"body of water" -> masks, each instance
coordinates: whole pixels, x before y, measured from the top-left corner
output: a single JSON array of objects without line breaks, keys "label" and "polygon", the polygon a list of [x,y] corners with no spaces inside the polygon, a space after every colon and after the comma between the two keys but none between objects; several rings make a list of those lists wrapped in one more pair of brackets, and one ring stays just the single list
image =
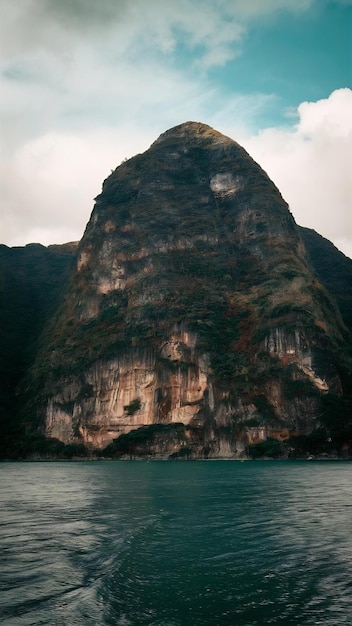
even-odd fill
[{"label": "body of water", "polygon": [[96,462],[4,463],[0,465],[1,496],[0,607],[1,622],[7,626],[203,626],[302,625],[349,626],[352,622],[352,464],[347,462],[226,461],[204,462],[132,462]]}]

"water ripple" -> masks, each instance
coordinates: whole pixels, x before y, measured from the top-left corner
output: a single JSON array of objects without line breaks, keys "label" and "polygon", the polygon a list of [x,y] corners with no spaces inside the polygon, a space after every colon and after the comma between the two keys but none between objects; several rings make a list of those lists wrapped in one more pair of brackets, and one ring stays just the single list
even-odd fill
[{"label": "water ripple", "polygon": [[1,483],[3,511],[0,527],[1,614],[7,626],[51,625],[56,626],[204,626],[208,625],[265,626],[269,624],[343,626],[351,623],[352,607],[352,555],[350,509],[352,505],[351,463],[298,463],[266,462],[244,463],[111,463],[99,463],[1,464]]}]

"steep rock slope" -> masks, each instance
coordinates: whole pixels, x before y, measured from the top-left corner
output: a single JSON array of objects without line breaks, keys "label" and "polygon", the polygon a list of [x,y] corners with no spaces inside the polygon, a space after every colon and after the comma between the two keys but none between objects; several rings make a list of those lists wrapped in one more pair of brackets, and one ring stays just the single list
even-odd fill
[{"label": "steep rock slope", "polygon": [[299,227],[299,231],[305,245],[310,260],[316,272],[319,279],[326,288],[335,298],[346,326],[352,333],[352,260],[346,256],[341,252],[329,241],[312,229]]},{"label": "steep rock slope", "polygon": [[[282,440],[294,433],[308,433],[320,420],[320,397],[329,393],[341,396],[340,351],[347,332],[337,308],[311,269],[299,232],[283,198],[265,173],[238,144],[203,124],[188,122],[166,132],[145,152],[120,165],[105,182],[79,246],[77,268],[65,300],[52,321],[29,379],[30,397],[26,412],[47,434],[66,443],[80,441],[89,446],[102,448],[118,437],[115,448],[127,452],[126,437],[141,427],[151,427],[139,432],[139,450],[179,455],[186,449],[194,456],[241,456],[247,445],[273,437]],[[150,439],[150,428],[159,436]]]}]

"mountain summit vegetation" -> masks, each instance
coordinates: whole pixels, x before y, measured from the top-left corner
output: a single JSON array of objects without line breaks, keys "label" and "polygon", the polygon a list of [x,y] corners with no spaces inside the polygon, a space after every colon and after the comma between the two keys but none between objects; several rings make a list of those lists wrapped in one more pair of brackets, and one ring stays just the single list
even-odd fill
[{"label": "mountain summit vegetation", "polygon": [[351,290],[352,262],[314,231],[298,227],[276,186],[238,143],[202,123],[186,122],[162,134],[147,151],[122,163],[105,181],[80,244],[61,247],[28,246],[23,249],[0,248],[3,305],[2,367],[2,455],[7,457],[100,455],[121,458],[232,458],[316,454],[349,454],[352,440],[351,401]]}]

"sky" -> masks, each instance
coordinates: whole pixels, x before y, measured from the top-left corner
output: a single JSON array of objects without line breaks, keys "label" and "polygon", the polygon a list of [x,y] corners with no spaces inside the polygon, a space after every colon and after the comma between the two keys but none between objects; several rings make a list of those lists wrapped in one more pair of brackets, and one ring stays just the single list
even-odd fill
[{"label": "sky", "polygon": [[352,258],[352,0],[158,0],[0,0],[1,15],[0,26],[0,243],[15,246],[36,242],[46,245],[80,240],[104,179],[125,159],[145,151],[163,131],[188,120],[206,123],[240,143],[263,168],[279,188],[298,224],[314,229],[335,244],[345,254]]}]

